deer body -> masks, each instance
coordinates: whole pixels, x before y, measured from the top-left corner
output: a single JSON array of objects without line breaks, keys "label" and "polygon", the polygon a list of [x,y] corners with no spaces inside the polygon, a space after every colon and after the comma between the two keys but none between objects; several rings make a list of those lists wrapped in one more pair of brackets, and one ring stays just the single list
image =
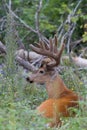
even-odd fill
[{"label": "deer body", "polygon": [[77,94],[70,90],[66,87],[63,81],[57,73],[56,75],[56,72],[51,70],[47,72],[46,71],[45,73],[43,68],[40,68],[36,74],[32,74],[29,79],[26,80],[29,80],[31,82],[41,83],[45,83],[46,84],[46,88],[48,95],[48,99],[46,101],[42,102],[40,106],[37,107],[37,111],[44,117],[47,118],[51,118],[52,120],[51,124],[50,122],[49,125],[51,127],[60,125],[61,122],[60,119],[61,116],[66,117],[68,117],[72,115],[73,116],[74,114],[75,113],[71,114],[69,111],[69,108],[74,107],[78,107],[78,99],[79,99]]},{"label": "deer body", "polygon": [[[34,51],[40,54],[51,57],[56,60],[54,61],[51,59],[47,61],[47,59],[45,58],[42,63],[41,67],[34,73],[29,77],[27,77],[27,81],[29,81],[31,83],[35,82],[38,83],[44,83],[46,84],[46,88],[48,95],[48,99],[46,101],[42,102],[40,106],[37,107],[37,110],[43,117],[48,118],[52,118],[52,122],[49,123],[49,125],[50,127],[59,126],[61,125],[60,117],[62,116],[66,117],[73,116],[75,113],[70,114],[72,113],[69,110],[69,108],[74,107],[78,107],[78,99],[79,99],[77,94],[67,88],[63,81],[58,74],[55,67],[59,64],[61,55],[63,50],[63,44],[62,46],[60,50],[61,51],[57,51],[56,46],[57,39],[55,37],[54,43],[50,39],[50,47],[45,46],[45,44],[41,43],[41,45],[37,45],[39,46],[37,47],[32,46],[33,51]],[[39,47],[39,49],[37,48]],[[55,43],[55,46],[54,44]]]},{"label": "deer body", "polygon": [[[75,101],[78,101],[78,97],[77,94],[70,90],[65,86],[63,82],[59,77],[58,75],[55,80],[51,81],[53,80],[50,81],[50,79],[48,83],[47,81],[46,87],[48,94],[48,98],[49,96],[48,100],[44,101],[38,108],[38,110],[44,112],[42,111],[46,112],[46,113],[45,117],[48,113],[49,116],[46,117],[53,117],[53,114],[52,114],[54,110],[53,105],[54,107],[56,106],[58,111],[57,112],[62,114],[64,116],[69,116],[68,109],[70,107],[77,106],[77,102]],[[51,107],[51,112],[49,111],[50,109]],[[48,106],[48,110],[47,108],[46,106]]]},{"label": "deer body", "polygon": [[67,95],[69,96],[65,96],[58,99],[55,99],[51,98],[45,101],[38,107],[37,106],[37,110],[41,113],[42,113],[43,116],[49,118],[56,118],[54,117],[60,118],[61,116],[66,117],[68,117],[72,115],[73,117],[74,113],[73,115],[69,112],[69,108],[73,107],[77,107],[77,102],[76,102],[78,99],[76,95]]}]

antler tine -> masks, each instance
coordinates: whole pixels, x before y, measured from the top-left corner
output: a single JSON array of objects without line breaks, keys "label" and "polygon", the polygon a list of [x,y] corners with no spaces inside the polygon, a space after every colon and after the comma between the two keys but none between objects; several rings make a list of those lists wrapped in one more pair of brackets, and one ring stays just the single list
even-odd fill
[{"label": "antler tine", "polygon": [[45,46],[46,47],[43,41],[38,42],[41,44],[41,48],[44,50],[45,50]]},{"label": "antler tine", "polygon": [[35,46],[39,48],[41,47],[41,44],[37,43],[35,43]]},{"label": "antler tine", "polygon": [[[31,44],[30,46],[32,50],[39,54],[46,56],[49,56],[50,58],[50,54],[49,49],[45,44],[44,42],[40,41],[39,44],[39,46],[37,47]],[[51,54],[51,56],[52,56],[52,55]]]},{"label": "antler tine", "polygon": [[63,43],[59,51],[57,49],[57,52],[54,52],[52,56],[52,58],[55,60],[47,64],[49,68],[50,67],[54,67],[59,65],[60,63],[60,59],[65,45]]},{"label": "antler tine", "polygon": [[46,49],[49,50],[49,43],[46,43],[48,42],[44,39],[41,40],[45,43],[44,44]]},{"label": "antler tine", "polygon": [[50,53],[51,52],[55,51],[54,50],[53,41],[51,37],[49,40],[50,41],[49,46]]},{"label": "antler tine", "polygon": [[55,54],[57,52],[57,48],[58,42],[56,34],[54,37],[54,50]]}]

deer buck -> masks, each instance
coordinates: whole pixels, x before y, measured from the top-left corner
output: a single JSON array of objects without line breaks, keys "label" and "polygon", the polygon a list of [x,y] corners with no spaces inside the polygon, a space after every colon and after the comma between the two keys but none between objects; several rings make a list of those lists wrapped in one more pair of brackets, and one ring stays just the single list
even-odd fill
[{"label": "deer buck", "polygon": [[49,42],[49,46],[43,42],[41,41],[35,46],[31,45],[31,49],[35,52],[39,54],[44,56],[43,60],[42,61],[41,65],[38,70],[33,73],[28,77],[26,79],[28,82],[33,83],[33,82],[40,83],[44,83],[46,84],[46,88],[48,95],[48,99],[46,101],[42,102],[40,106],[37,107],[37,111],[44,117],[47,118],[51,118],[52,120],[48,125],[51,127],[56,127],[61,125],[61,119],[60,121],[61,116],[66,117],[72,116],[74,115],[74,111],[71,115],[71,111],[70,113],[69,108],[74,107],[78,108],[78,104],[79,96],[71,90],[68,89],[61,78],[56,70],[56,67],[59,65],[61,56],[64,48],[64,44],[63,43],[60,49],[61,50],[57,50],[57,38],[55,35],[54,39],[50,39]]}]

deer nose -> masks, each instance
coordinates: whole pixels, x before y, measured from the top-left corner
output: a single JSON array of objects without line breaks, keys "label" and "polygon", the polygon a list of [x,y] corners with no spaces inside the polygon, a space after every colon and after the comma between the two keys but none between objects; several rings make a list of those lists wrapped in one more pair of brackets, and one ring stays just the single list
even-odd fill
[{"label": "deer nose", "polygon": [[33,83],[33,81],[34,80],[30,79],[30,77],[27,77],[26,80],[28,82]]}]

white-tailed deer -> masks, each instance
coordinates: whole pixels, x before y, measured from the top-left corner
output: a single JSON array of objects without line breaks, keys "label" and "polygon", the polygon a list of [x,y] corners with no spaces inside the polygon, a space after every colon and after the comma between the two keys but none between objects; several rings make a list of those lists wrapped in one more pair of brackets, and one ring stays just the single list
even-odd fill
[{"label": "white-tailed deer", "polygon": [[45,101],[41,103],[41,105],[37,107],[38,112],[42,114],[42,116],[46,117],[47,118],[52,118],[52,122],[49,123],[49,126],[52,127],[61,125],[60,117],[62,116],[65,117],[73,116],[75,114],[73,113],[71,114],[69,110],[69,108],[73,107],[77,107],[78,105],[78,100],[79,98],[77,94],[67,88],[63,81],[60,77],[57,71],[56,72],[56,67],[59,65],[62,52],[64,48],[64,44],[63,43],[59,51],[57,49],[57,38],[55,35],[54,40],[52,39],[49,40],[49,46],[47,46],[44,42],[40,41],[36,46],[31,45],[32,50],[41,55],[45,56],[45,58],[43,58],[41,66],[38,70],[33,73],[28,77],[25,79],[31,83],[35,82],[38,83],[45,83],[48,95],[49,98]]}]

